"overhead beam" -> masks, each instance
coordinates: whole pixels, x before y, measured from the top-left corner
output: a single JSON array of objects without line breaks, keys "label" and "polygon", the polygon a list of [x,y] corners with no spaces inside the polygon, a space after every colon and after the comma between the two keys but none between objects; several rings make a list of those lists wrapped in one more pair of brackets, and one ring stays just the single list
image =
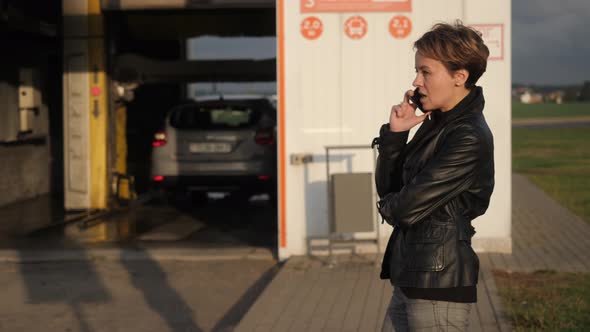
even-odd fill
[{"label": "overhead beam", "polygon": [[110,11],[143,10],[162,10],[185,9],[224,9],[257,8],[275,8],[276,0],[168,0],[164,1],[160,0],[101,0],[102,9]]},{"label": "overhead beam", "polygon": [[19,8],[12,7],[11,4],[7,4],[0,8],[0,30],[5,30],[29,33],[35,35],[49,37],[57,37],[57,27],[55,23],[50,23],[27,13]]},{"label": "overhead beam", "polygon": [[171,11],[125,12],[123,17],[130,35],[137,39],[147,39],[187,38],[205,35],[224,36],[276,36],[276,30],[275,9],[229,9],[225,10],[213,9],[204,11]]},{"label": "overhead beam", "polygon": [[149,83],[172,82],[184,83],[189,82],[270,82],[276,80],[276,59],[254,60],[211,60],[189,61],[162,61],[135,55],[118,55],[115,60],[113,78],[117,81],[125,83]]}]

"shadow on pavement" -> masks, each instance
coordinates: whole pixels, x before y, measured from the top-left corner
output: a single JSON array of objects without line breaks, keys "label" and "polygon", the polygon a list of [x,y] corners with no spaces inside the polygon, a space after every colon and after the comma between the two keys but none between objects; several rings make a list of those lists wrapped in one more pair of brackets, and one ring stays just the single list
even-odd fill
[{"label": "shadow on pavement", "polygon": [[[128,272],[132,285],[143,294],[145,300],[151,310],[160,315],[172,331],[203,331],[197,325],[193,319],[195,315],[189,305],[187,305],[178,292],[170,285],[165,272],[156,261],[152,260],[130,261],[132,260],[121,259],[120,263]],[[137,246],[136,251],[145,251]]]},{"label": "shadow on pavement", "polygon": [[[23,263],[19,264],[21,278],[26,289],[28,303],[37,304],[66,304],[70,306],[75,317],[79,324],[79,331],[88,332],[92,330],[87,322],[89,318],[84,315],[82,306],[86,304],[106,303],[112,300],[111,296],[101,281],[99,275],[94,268],[90,256],[87,260],[72,262],[64,262],[60,265],[50,264],[33,264]],[[72,269],[67,270],[72,272],[64,276],[62,265],[69,264],[76,266]],[[84,252],[84,248],[78,248],[79,252]],[[25,258],[23,253],[19,252],[22,258]]]},{"label": "shadow on pavement", "polygon": [[275,265],[264,273],[238,300],[224,315],[215,325],[212,330],[214,332],[228,331],[237,326],[240,321],[271,282],[279,271],[281,266]]}]

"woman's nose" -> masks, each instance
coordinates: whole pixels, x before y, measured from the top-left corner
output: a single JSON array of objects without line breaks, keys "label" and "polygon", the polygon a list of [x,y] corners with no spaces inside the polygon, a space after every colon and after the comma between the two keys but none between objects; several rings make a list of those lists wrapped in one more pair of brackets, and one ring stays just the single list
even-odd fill
[{"label": "woman's nose", "polygon": [[421,80],[420,75],[416,75],[416,76],[413,82],[412,81],[412,86],[416,87],[420,87],[422,85],[422,81]]}]

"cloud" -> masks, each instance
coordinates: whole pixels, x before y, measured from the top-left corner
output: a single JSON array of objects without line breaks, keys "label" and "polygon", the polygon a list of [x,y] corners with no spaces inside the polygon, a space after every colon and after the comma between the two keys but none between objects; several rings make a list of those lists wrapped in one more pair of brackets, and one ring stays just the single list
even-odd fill
[{"label": "cloud", "polygon": [[513,81],[517,83],[548,84],[546,85],[563,84],[579,84],[586,80],[590,80],[590,71],[587,65],[580,66],[581,63],[587,62],[588,55],[566,55],[568,56],[549,57],[545,56],[541,57],[531,57],[512,67]]},{"label": "cloud", "polygon": [[585,80],[590,80],[590,45],[587,40],[588,26],[590,19],[590,1],[584,0],[566,0],[562,1],[548,0],[529,1],[521,0],[513,0],[512,4],[513,22],[512,28],[513,68],[513,81],[517,82],[547,84],[557,84],[580,83]]}]

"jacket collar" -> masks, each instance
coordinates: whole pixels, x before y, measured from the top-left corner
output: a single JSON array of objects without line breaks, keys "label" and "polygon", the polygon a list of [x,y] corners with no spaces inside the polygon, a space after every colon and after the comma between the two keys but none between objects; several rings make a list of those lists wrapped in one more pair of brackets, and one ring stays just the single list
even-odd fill
[{"label": "jacket collar", "polygon": [[476,86],[470,91],[468,95],[461,100],[454,108],[446,112],[442,112],[439,110],[435,111],[432,113],[436,120],[442,121],[443,123],[447,123],[459,117],[468,115],[472,113],[478,113],[483,111],[483,107],[485,103],[483,95],[483,90],[480,86]]},{"label": "jacket collar", "polygon": [[473,114],[482,113],[485,102],[483,95],[483,89],[477,86],[472,89],[468,95],[464,98],[452,109],[446,112],[442,112],[438,109],[432,113],[432,119],[427,119],[420,127],[413,138],[406,147],[407,151],[411,151],[413,150],[422,143],[429,141],[432,137],[438,133],[443,126],[455,120],[469,116]]}]

